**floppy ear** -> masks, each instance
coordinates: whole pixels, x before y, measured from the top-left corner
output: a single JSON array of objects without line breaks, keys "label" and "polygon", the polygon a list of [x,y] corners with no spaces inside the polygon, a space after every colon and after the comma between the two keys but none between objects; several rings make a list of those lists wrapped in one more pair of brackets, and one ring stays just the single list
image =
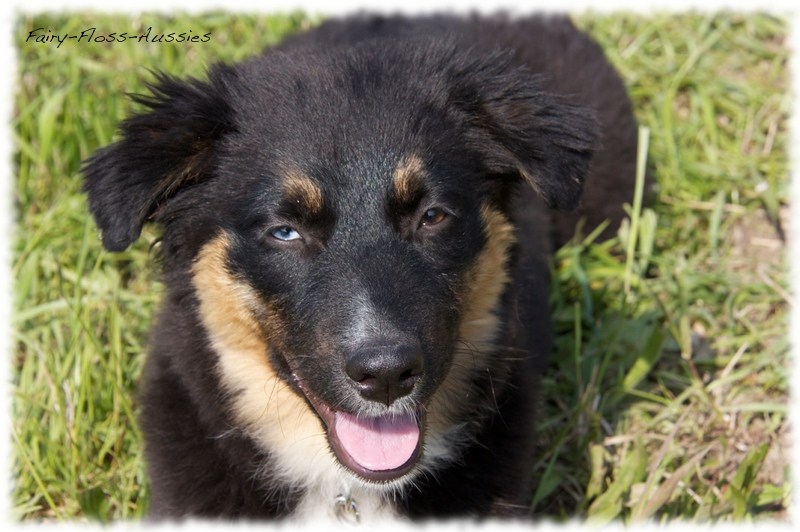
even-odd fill
[{"label": "floppy ear", "polygon": [[558,95],[543,90],[540,85],[540,78],[523,70],[505,70],[502,59],[495,57],[496,64],[474,70],[477,94],[473,98],[470,111],[472,127],[468,133],[472,145],[481,155],[488,170],[493,173],[519,175],[536,189],[552,209],[571,210],[577,206],[593,153],[598,148],[599,126],[594,111],[586,107],[570,104]]},{"label": "floppy ear", "polygon": [[146,220],[184,185],[199,181],[208,175],[213,169],[219,139],[233,129],[232,110],[226,97],[226,81],[235,75],[231,68],[219,65],[210,70],[208,83],[192,79],[183,81],[158,73],[155,82],[148,85],[152,95],[133,95],[133,100],[147,107],[148,111],[130,117],[120,125],[121,139],[97,152],[84,162],[82,170],[84,177],[83,191],[88,195],[89,209],[101,231],[103,246],[110,251],[123,251],[137,239]]}]

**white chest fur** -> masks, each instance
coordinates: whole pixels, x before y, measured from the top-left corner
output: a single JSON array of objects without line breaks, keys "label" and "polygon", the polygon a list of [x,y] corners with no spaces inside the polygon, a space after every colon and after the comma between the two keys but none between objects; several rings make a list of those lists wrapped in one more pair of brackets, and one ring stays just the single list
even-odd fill
[{"label": "white chest fur", "polygon": [[293,516],[293,521],[299,524],[306,524],[338,522],[344,525],[373,525],[388,521],[395,521],[397,516],[392,504],[380,490],[366,486],[353,479],[352,476],[342,471],[334,471],[306,491]]}]

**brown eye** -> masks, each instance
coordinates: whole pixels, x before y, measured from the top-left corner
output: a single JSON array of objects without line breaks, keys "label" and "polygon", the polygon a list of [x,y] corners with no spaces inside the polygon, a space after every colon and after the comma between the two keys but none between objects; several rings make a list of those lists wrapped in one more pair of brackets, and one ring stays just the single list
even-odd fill
[{"label": "brown eye", "polygon": [[420,223],[420,226],[431,226],[436,225],[440,223],[446,219],[448,215],[445,211],[439,208],[431,208],[426,211],[422,216]]}]

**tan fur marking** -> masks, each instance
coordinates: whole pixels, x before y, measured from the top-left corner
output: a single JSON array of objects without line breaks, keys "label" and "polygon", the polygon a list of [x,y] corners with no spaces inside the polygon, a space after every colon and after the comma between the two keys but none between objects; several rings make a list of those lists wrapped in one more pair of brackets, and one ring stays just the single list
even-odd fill
[{"label": "tan fur marking", "polygon": [[507,270],[508,250],[515,242],[514,228],[502,213],[485,205],[481,211],[486,227],[487,244],[472,270],[468,284],[471,289],[466,296],[465,311],[460,332],[461,339],[473,345],[480,350],[487,350],[493,346],[499,319],[494,313],[504,289],[510,278]]},{"label": "tan fur marking", "polygon": [[428,419],[431,429],[446,430],[459,416],[460,410],[470,402],[460,400],[468,391],[472,378],[488,369],[488,355],[494,346],[500,319],[496,313],[502,293],[510,279],[507,269],[508,250],[515,241],[514,228],[502,213],[484,204],[482,211],[486,229],[486,247],[477,259],[466,279],[467,292],[463,301],[464,310],[453,362],[447,377],[433,398]]},{"label": "tan fur marking", "polygon": [[311,178],[296,170],[292,170],[287,173],[283,183],[284,192],[288,198],[292,201],[298,202],[313,216],[321,214],[324,207],[324,200],[322,190]]},{"label": "tan fur marking", "polygon": [[232,398],[237,426],[256,441],[263,449],[272,453],[277,457],[282,469],[273,473],[282,474],[293,482],[311,482],[322,471],[332,469],[335,459],[330,452],[321,422],[302,399],[281,379],[276,375],[268,360],[268,343],[255,316],[274,316],[247,284],[233,277],[225,266],[229,244],[227,237],[224,233],[203,246],[193,267],[193,281],[200,304],[200,315],[212,345],[219,357],[219,370],[222,382]]},{"label": "tan fur marking", "polygon": [[408,202],[413,199],[411,196],[414,191],[419,188],[424,172],[424,166],[420,157],[416,155],[408,155],[401,160],[394,172],[393,177],[393,190],[395,199],[401,203]]}]

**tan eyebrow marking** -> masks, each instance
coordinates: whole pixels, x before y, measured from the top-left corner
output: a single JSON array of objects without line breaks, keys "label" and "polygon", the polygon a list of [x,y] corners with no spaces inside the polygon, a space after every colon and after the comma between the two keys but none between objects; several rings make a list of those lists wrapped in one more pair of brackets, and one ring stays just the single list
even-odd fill
[{"label": "tan eyebrow marking", "polygon": [[425,172],[422,159],[416,153],[403,157],[393,173],[393,194],[396,200],[400,203],[408,203],[414,200],[414,196],[424,186],[424,176]]},{"label": "tan eyebrow marking", "polygon": [[324,206],[324,202],[323,193],[320,187],[312,179],[301,172],[293,169],[286,174],[283,184],[284,193],[291,202],[299,203],[304,210],[308,212],[311,216],[317,216],[322,214]]}]

